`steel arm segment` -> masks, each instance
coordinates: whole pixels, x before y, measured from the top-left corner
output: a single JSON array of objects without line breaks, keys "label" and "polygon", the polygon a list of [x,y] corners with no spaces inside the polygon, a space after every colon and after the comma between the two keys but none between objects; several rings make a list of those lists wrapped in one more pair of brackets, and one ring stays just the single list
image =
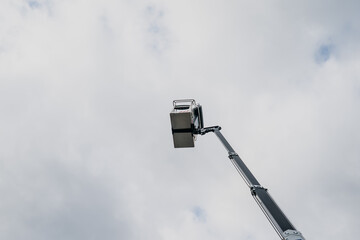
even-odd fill
[{"label": "steel arm segment", "polygon": [[203,135],[209,132],[213,132],[217,136],[228,152],[228,156],[239,173],[246,183],[250,189],[252,195],[259,206],[281,239],[286,240],[305,240],[301,233],[295,229],[288,219],[275,202],[271,197],[266,188],[262,187],[260,184],[225,138],[220,131],[222,127],[216,126],[212,127],[202,128],[199,133],[199,134]]}]

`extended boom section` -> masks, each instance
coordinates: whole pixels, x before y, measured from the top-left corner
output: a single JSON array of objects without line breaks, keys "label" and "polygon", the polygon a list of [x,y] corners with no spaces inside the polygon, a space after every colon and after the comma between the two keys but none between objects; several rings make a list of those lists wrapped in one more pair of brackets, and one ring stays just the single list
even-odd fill
[{"label": "extended boom section", "polygon": [[222,129],[217,126],[215,127],[210,127],[215,134],[219,139],[224,146],[228,153],[229,158],[250,189],[252,195],[257,203],[280,237],[288,240],[293,239],[300,240],[304,239],[291,223],[275,202],[269,194],[267,189],[262,186],[248,168],[239,156],[234,150],[225,138],[220,131]]}]

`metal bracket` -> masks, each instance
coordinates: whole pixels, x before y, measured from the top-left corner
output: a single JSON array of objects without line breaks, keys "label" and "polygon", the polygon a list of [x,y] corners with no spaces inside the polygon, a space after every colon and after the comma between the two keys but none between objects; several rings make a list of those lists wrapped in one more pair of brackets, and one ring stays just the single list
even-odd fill
[{"label": "metal bracket", "polygon": [[268,189],[260,185],[254,185],[250,187],[251,194],[254,196],[256,196],[256,190],[258,189],[262,189],[266,191],[268,190]]},{"label": "metal bracket", "polygon": [[239,155],[235,152],[229,152],[229,157],[228,155],[229,159],[234,159],[235,156],[237,156]]},{"label": "metal bracket", "polygon": [[288,230],[283,233],[283,235],[284,239],[287,240],[304,240],[303,236],[302,235],[299,231],[293,230]]},{"label": "metal bracket", "polygon": [[199,130],[195,132],[194,133],[194,134],[198,134],[205,135],[207,133],[211,132],[220,131],[221,129],[221,127],[219,126],[214,126],[210,127],[206,127]]}]

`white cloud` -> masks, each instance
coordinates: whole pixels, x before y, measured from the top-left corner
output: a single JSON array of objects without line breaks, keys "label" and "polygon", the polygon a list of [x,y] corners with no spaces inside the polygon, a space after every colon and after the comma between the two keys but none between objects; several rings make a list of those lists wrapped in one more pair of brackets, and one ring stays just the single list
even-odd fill
[{"label": "white cloud", "polygon": [[225,151],[214,135],[199,136],[195,149],[173,149],[169,118],[172,99],[194,98],[204,105],[205,125],[222,125],[223,133],[258,179],[269,191],[288,217],[307,238],[325,239],[359,235],[359,173],[358,124],[360,116],[359,54],[359,5],[356,1],[306,2],[260,2],[180,1],[176,2],[154,1],[28,1],[0,2],[0,194],[0,238],[5,239],[99,239],[274,239],[278,238],[228,159]]}]

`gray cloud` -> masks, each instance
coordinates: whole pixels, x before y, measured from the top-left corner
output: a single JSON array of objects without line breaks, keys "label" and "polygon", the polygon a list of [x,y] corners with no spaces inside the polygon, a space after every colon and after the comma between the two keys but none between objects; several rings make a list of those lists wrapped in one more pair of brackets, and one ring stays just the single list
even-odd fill
[{"label": "gray cloud", "polygon": [[194,149],[173,149],[169,118],[172,100],[180,98],[194,98],[204,105],[205,125],[222,125],[224,134],[261,183],[265,186],[296,227],[309,239],[349,238],[359,234],[359,173],[359,130],[359,30],[357,26],[359,5],[356,1],[319,3],[213,2],[144,2],[113,1],[93,2],[18,1],[14,3],[2,2],[0,6],[0,190],[0,238],[5,239],[215,239],[277,239],[277,236],[253,200],[247,188],[227,158],[225,151],[214,135],[199,136]]}]

